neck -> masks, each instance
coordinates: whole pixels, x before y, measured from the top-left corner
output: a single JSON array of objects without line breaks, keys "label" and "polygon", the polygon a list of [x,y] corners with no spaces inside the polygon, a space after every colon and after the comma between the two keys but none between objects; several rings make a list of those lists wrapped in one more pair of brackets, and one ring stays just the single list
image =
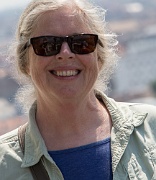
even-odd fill
[{"label": "neck", "polygon": [[94,93],[92,93],[81,101],[71,100],[66,101],[62,100],[61,102],[55,101],[54,103],[54,100],[49,102],[48,100],[46,101],[38,100],[37,103],[37,107],[36,120],[40,131],[43,138],[47,143],[46,145],[50,147],[48,144],[50,139],[56,139],[56,137],[61,140],[62,139],[69,141],[69,137],[73,137],[74,138],[70,141],[75,141],[74,137],[79,137],[82,139],[91,135],[89,134],[86,136],[84,134],[95,131],[103,124],[104,120],[104,119],[108,118],[108,114],[105,109],[100,103],[95,96]]},{"label": "neck", "polygon": [[49,128],[51,128],[55,125],[61,126],[59,125],[62,124],[69,126],[75,123],[77,125],[82,123],[80,122],[84,120],[85,119],[89,119],[86,117],[91,115],[94,111],[94,113],[99,111],[100,104],[93,93],[82,100],[80,100],[82,101],[75,99],[77,100],[71,99],[73,100],[64,100],[64,99],[61,101],[52,100],[46,99],[48,100],[43,100],[42,98],[38,98],[37,103],[37,112],[36,116],[37,120],[37,124],[41,122],[43,125],[45,121]]}]

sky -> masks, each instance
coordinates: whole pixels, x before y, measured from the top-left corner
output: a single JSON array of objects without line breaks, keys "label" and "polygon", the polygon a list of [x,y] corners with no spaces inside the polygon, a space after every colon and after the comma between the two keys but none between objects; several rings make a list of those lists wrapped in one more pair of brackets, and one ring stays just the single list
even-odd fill
[{"label": "sky", "polygon": [[30,0],[29,0],[0,0],[0,11],[7,9],[13,8],[16,7],[22,7],[23,5],[23,7],[27,5],[29,1],[30,3]]}]

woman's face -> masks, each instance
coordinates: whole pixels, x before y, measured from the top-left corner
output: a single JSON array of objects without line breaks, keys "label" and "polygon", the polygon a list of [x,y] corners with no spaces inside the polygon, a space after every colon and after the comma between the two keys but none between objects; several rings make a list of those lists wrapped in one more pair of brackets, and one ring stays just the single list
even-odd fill
[{"label": "woman's face", "polygon": [[[93,53],[83,55],[77,54],[72,53],[67,43],[63,42],[60,52],[56,55],[51,56],[47,57],[39,56],[34,53],[32,46],[30,46],[29,51],[29,58],[28,73],[30,76],[35,87],[37,94],[37,98],[51,98],[59,100],[67,99],[72,98],[84,98],[91,90],[97,78],[99,70],[99,66],[97,58],[97,51],[91,52]],[[72,15],[68,9],[63,9],[53,12],[48,12],[41,16],[38,21],[36,28],[32,36],[33,37],[50,35],[55,36],[68,36],[76,34],[85,33],[91,33],[86,27],[80,19],[78,15]]]}]

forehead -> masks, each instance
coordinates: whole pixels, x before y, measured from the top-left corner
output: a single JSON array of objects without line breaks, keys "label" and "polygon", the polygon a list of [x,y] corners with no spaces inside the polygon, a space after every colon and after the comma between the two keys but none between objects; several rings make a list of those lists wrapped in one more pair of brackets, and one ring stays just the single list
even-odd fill
[{"label": "forehead", "polygon": [[37,21],[37,25],[35,29],[33,34],[38,35],[55,35],[59,36],[71,35],[75,33],[89,33],[89,31],[87,27],[84,23],[83,20],[82,15],[76,12],[74,12],[70,9],[66,8],[61,8],[59,9],[54,11],[50,11],[46,12],[39,17]]}]

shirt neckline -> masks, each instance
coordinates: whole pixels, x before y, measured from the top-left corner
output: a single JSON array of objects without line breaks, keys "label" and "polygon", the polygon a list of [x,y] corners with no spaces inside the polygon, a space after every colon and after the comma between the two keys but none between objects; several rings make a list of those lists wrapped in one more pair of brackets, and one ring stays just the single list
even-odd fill
[{"label": "shirt neckline", "polygon": [[110,143],[111,139],[109,136],[108,138],[106,138],[102,140],[88,144],[72,148],[61,150],[48,151],[49,154],[65,154],[74,152],[78,151],[82,151],[88,149],[95,148],[93,147],[102,146],[100,145]]}]

